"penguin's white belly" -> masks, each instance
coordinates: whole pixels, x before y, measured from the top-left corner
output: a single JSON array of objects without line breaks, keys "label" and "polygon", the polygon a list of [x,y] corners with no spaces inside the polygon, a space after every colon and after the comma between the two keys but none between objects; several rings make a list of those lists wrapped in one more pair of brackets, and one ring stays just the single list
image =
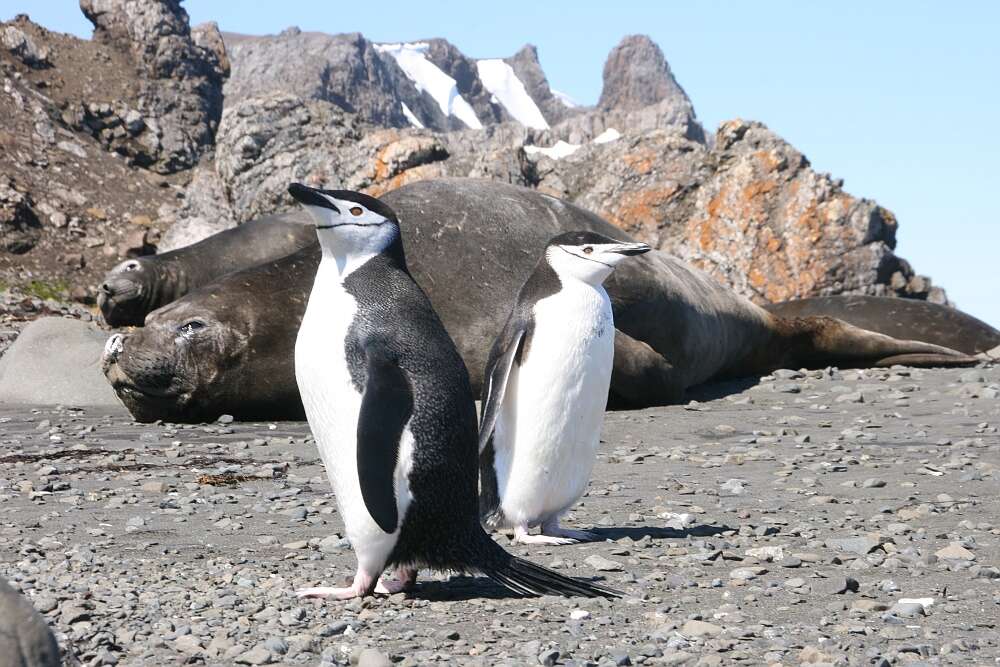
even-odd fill
[{"label": "penguin's white belly", "polygon": [[495,462],[502,509],[508,522],[535,525],[562,513],[578,500],[586,490],[596,456],[613,364],[614,328],[610,302],[605,291],[589,287],[565,290],[536,303],[534,310],[535,325],[524,366],[513,366],[494,436]]},{"label": "penguin's white belly", "polygon": [[[324,273],[320,270],[296,341],[295,352],[296,377],[308,421],[334,492],[348,537],[357,555],[360,567],[380,572],[397,541],[399,532],[385,533],[372,518],[362,497],[357,464],[357,436],[362,394],[354,385],[346,358],[344,343],[357,310],[356,299],[342,288],[339,281],[329,280],[320,285]],[[407,478],[412,458],[413,439],[407,424],[402,435],[396,472],[396,499],[401,523],[411,500]]]}]

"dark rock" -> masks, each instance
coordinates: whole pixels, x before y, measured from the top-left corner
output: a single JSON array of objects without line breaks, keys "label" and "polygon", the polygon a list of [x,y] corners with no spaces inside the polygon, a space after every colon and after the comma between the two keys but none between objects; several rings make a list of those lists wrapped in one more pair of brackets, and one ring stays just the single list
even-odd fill
[{"label": "dark rock", "polygon": [[43,618],[24,597],[0,578],[0,663],[14,667],[58,667],[62,664],[59,648],[51,631]]},{"label": "dark rock", "polygon": [[31,250],[38,242],[41,232],[41,224],[33,208],[33,203],[29,195],[16,189],[14,181],[6,176],[0,176],[0,248],[14,254],[22,254]]}]

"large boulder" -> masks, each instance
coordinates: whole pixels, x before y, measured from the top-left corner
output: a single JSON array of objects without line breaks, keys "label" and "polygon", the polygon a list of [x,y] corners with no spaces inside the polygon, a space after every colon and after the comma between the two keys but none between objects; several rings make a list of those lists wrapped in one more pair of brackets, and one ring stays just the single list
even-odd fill
[{"label": "large boulder", "polygon": [[871,200],[856,197],[843,190],[843,182],[813,170],[804,155],[760,123],[736,120],[723,123],[717,131],[715,145],[696,187],[685,189],[661,211],[665,224],[658,244],[760,303],[844,293],[925,298],[944,303],[944,291],[932,287],[928,278],[916,276],[908,263],[895,255],[897,223],[894,215]]},{"label": "large boulder", "polygon": [[125,411],[101,372],[101,357],[108,334],[92,324],[69,318],[47,317],[30,322],[0,359],[0,404],[23,405],[60,405],[101,408],[116,412]]},{"label": "large boulder", "polygon": [[130,120],[139,134],[138,142],[114,143],[113,148],[130,156],[138,163],[160,173],[170,173],[192,167],[211,145],[222,111],[224,78],[228,76],[227,61],[219,52],[222,40],[215,25],[208,24],[200,28],[196,39],[192,35],[187,14],[177,0],[80,0],[81,10],[94,26],[94,39],[126,54],[140,76],[136,114]]},{"label": "large boulder", "polygon": [[0,577],[0,667],[58,667],[62,664],[59,647],[46,621],[24,596],[10,586],[4,579]]}]

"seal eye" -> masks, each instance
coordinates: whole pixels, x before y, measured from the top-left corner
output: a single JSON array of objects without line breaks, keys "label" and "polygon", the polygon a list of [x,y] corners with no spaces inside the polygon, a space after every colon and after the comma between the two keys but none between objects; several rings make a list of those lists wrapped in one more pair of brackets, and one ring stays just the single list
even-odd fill
[{"label": "seal eye", "polygon": [[350,212],[353,216],[357,217],[362,215],[363,211],[363,209],[359,207],[355,206],[350,209]]},{"label": "seal eye", "polygon": [[133,262],[129,262],[131,263],[126,264],[124,268],[125,271],[134,271],[138,270],[139,266],[138,263]]},{"label": "seal eye", "polygon": [[190,335],[206,327],[205,323],[197,320],[192,320],[180,326],[179,330],[182,335]]},{"label": "seal eye", "polygon": [[584,255],[585,254],[592,254],[594,249],[589,246],[587,246],[583,248]]}]

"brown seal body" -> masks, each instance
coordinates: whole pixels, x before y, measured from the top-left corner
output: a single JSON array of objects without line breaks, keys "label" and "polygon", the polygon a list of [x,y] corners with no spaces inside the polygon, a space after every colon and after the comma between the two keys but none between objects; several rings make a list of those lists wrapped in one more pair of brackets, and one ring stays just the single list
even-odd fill
[{"label": "brown seal body", "polygon": [[224,275],[283,257],[315,242],[315,231],[286,221],[302,213],[267,216],[221,232],[191,245],[158,255],[130,259],[120,263],[105,276],[98,295],[98,303],[104,319],[111,326],[142,326],[148,313],[178,299],[192,290],[210,283]]},{"label": "brown seal body", "polygon": [[[828,318],[781,319],[776,317],[674,257],[655,250],[622,265],[605,285],[612,300],[617,333],[610,401],[616,406],[660,405],[682,400],[686,389],[714,378],[761,374],[783,366],[874,365],[890,358],[903,363],[951,365],[973,363],[974,359],[945,347],[913,341],[901,341]],[[248,269],[188,294],[172,306],[150,314],[146,328],[118,339],[105,356],[105,372],[128,407],[140,419],[200,420],[226,413],[245,419],[280,418],[280,405],[289,419],[301,416],[293,374],[293,345],[319,257],[304,250],[295,256]],[[429,296],[470,371],[474,391],[478,391],[490,346],[503,324],[518,291],[548,240],[564,231],[589,230],[623,240],[628,236],[591,212],[539,192],[502,183],[469,179],[441,179],[410,184],[381,197],[399,216],[410,272]],[[204,326],[183,334],[184,325],[200,317]],[[167,395],[192,397],[171,405]]]},{"label": "brown seal body", "polygon": [[954,308],[919,300],[857,295],[839,295],[795,300],[764,306],[769,312],[780,317],[793,318],[824,316],[836,318],[858,327],[902,339],[913,339],[945,346],[970,355],[985,353],[1000,346],[1000,331],[980,320]]}]

